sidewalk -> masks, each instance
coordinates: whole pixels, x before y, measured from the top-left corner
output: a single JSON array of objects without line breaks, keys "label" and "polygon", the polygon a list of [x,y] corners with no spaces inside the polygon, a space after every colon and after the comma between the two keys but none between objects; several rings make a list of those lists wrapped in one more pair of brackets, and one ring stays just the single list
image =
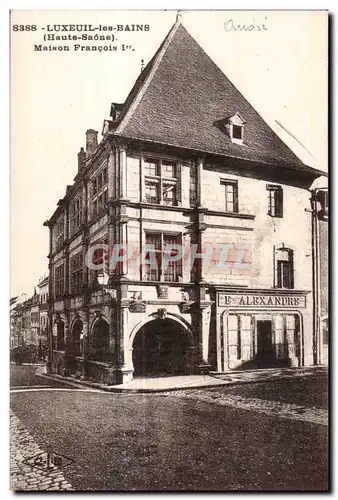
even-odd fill
[{"label": "sidewalk", "polygon": [[208,375],[195,375],[141,378],[135,378],[132,382],[111,386],[101,384],[82,380],[77,380],[71,377],[63,377],[55,374],[51,375],[43,374],[41,368],[36,373],[39,377],[64,383],[66,385],[85,388],[89,386],[103,391],[119,393],[150,393],[201,388],[264,382],[272,382],[278,380],[296,378],[318,374],[327,374],[327,367],[321,366],[313,366],[315,367],[293,368],[276,368],[224,373],[212,372]]},{"label": "sidewalk", "polygon": [[11,447],[10,451],[11,457],[10,469],[11,475],[11,490],[16,491],[73,491],[72,487],[65,478],[63,472],[53,464],[47,464],[47,454],[37,444],[32,436],[21,422],[11,410],[10,412],[10,437]]}]

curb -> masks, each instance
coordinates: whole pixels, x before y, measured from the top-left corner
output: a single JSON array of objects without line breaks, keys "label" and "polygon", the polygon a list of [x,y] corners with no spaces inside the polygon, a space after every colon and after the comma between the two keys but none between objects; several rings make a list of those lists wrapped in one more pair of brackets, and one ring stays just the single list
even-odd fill
[{"label": "curb", "polygon": [[[70,380],[59,375],[49,375],[37,373],[36,375],[42,378],[74,387],[85,389],[89,387],[101,390],[103,392],[116,393],[135,394],[139,393],[142,394],[163,393],[186,390],[197,389],[206,389],[222,387],[232,387],[238,385],[271,382],[301,378],[302,376],[295,373],[293,374],[287,374],[276,377],[270,377],[266,376],[258,379],[229,381],[220,381],[219,383],[207,384],[197,384],[193,386],[173,387],[153,389],[151,388],[124,388],[117,386],[108,386],[88,381],[84,381]],[[310,373],[306,375],[312,376],[315,373]]]}]

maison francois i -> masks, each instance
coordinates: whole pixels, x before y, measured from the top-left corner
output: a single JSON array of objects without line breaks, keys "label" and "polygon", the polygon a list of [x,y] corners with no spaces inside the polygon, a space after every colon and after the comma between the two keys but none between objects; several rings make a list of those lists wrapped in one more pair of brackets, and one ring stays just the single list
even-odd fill
[{"label": "maison francois i", "polygon": [[[178,20],[150,62],[142,71],[124,103],[111,105],[110,120],[105,119],[100,144],[93,129],[86,132],[86,151],[82,147],[78,155],[78,173],[46,224],[50,229],[49,280],[49,368],[51,372],[113,384],[129,381],[135,376],[197,373],[213,370],[221,372],[233,369],[279,366],[306,366],[314,364],[313,325],[311,217],[310,189],[313,181],[323,173],[302,163],[271,129],[243,96],[200,47]],[[98,283],[97,273],[85,266],[85,256],[89,246],[99,243],[126,244],[142,249],[146,243],[153,244],[160,255],[166,244],[181,244],[185,249],[196,243],[201,250],[206,245],[233,245],[234,251],[245,248],[243,259],[248,265],[245,269],[217,267],[202,259],[193,265],[173,261],[166,269],[135,268],[125,261],[109,274],[109,280],[104,287]]]}]

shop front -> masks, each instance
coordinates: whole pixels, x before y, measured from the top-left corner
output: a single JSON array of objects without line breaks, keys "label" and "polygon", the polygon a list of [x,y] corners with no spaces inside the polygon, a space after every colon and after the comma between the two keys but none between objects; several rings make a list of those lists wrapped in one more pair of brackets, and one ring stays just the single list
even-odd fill
[{"label": "shop front", "polygon": [[217,292],[216,304],[217,330],[217,368],[220,373],[233,369],[247,369],[281,367],[297,367],[309,364],[309,352],[312,348],[310,339],[304,337],[310,335],[310,313],[307,298],[307,292],[293,290],[289,292],[272,290],[265,291],[252,290],[244,292],[234,293]]}]

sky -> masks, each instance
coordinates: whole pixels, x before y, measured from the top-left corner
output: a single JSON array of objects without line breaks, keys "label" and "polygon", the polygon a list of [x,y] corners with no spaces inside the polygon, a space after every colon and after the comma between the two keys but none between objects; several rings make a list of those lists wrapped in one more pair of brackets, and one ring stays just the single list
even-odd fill
[{"label": "sky", "polygon": [[[42,225],[54,212],[58,200],[64,196],[66,185],[71,184],[77,171],[77,154],[81,146],[85,146],[85,130],[93,128],[101,133],[104,118],[109,118],[110,102],[124,102],[141,68],[141,58],[147,64],[175,21],[177,11],[103,11],[83,10],[35,11],[13,10],[12,14],[11,49],[11,297],[23,293],[30,295],[38,281],[48,270],[48,229]],[[268,123],[305,163],[327,172],[327,14],[323,12],[291,11],[182,11],[182,24]],[[113,32],[118,41],[104,42],[42,41],[47,31],[40,28],[55,24],[130,25],[149,25],[149,31],[135,32],[131,31]],[[34,51],[34,44],[58,44],[71,46],[75,43],[131,45],[134,50],[98,52],[76,51]],[[266,29],[259,31],[229,31],[231,23],[260,26],[264,23]],[[37,31],[12,31],[14,26],[37,25]],[[112,32],[99,32],[106,35]]]}]

